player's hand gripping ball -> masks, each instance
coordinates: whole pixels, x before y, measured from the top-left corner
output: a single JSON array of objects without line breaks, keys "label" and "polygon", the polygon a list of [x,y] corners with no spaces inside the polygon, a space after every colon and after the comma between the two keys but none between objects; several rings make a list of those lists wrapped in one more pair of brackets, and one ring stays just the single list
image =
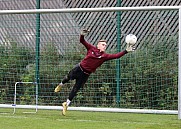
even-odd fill
[{"label": "player's hand gripping ball", "polygon": [[133,34],[128,34],[125,39],[125,42],[130,45],[134,45],[137,41],[137,37]]}]

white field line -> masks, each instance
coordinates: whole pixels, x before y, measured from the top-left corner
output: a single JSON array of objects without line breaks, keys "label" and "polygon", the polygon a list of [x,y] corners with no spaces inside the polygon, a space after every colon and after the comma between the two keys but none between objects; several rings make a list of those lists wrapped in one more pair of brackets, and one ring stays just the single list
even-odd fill
[{"label": "white field line", "polygon": [[[20,119],[26,119],[31,117],[19,116],[14,116],[16,115],[9,116],[1,115],[0,113],[0,117],[3,118],[13,118],[17,119],[15,118]],[[45,119],[47,118],[35,117],[37,118],[32,118],[35,119]]]},{"label": "white field line", "polygon": [[[101,120],[103,121],[99,120],[88,120],[84,119],[80,120],[82,119],[77,120],[73,119],[56,119],[59,121],[66,122],[71,121],[84,122],[94,122],[92,123],[98,122],[98,123],[103,122],[107,122],[109,121],[105,121]],[[144,124],[153,125],[163,125],[159,123],[154,122],[156,123],[152,122],[136,122],[132,121],[134,122],[125,121],[121,121],[121,123],[130,124],[142,124],[146,125]],[[111,121],[114,123],[120,123],[120,121]]]}]

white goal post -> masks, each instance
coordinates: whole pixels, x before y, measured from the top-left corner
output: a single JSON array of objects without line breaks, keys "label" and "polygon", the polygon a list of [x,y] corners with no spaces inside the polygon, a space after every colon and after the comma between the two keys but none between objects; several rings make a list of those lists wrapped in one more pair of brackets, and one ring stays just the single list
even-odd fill
[{"label": "white goal post", "polygon": [[[153,10],[151,11],[162,10],[179,10],[179,28],[181,28],[181,6],[144,6],[140,7],[111,7],[93,8],[72,8],[54,9],[40,9],[22,10],[0,10],[0,15],[9,14],[29,14],[46,13],[67,13],[84,12],[105,12],[122,11],[146,11]],[[181,119],[181,29],[179,29],[179,48],[178,65],[178,118]],[[138,110],[142,112],[142,113],[146,113],[151,112],[150,110],[142,110],[137,109],[136,111]],[[86,108],[80,107],[81,108],[75,108],[80,110],[85,109],[89,110],[91,108]],[[171,111],[172,112],[167,111],[168,114],[175,114],[175,112]],[[0,104],[0,107],[4,106],[5,108],[5,105]],[[152,112],[153,113],[155,113],[155,112],[153,109]],[[157,113],[159,113],[162,111],[157,112],[156,110],[156,114]],[[105,111],[111,111],[106,109]],[[94,110],[92,111],[95,111],[95,108],[93,108]],[[103,111],[104,108],[100,110]],[[126,111],[128,112],[128,108]],[[130,111],[132,111],[131,108]],[[115,108],[111,109],[112,110]],[[125,111],[124,109],[123,112]],[[9,107],[8,105],[7,107]]]}]

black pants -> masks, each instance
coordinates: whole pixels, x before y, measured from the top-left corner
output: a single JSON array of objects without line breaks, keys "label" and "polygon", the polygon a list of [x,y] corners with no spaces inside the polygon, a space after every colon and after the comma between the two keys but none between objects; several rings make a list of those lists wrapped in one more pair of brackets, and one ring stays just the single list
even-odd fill
[{"label": "black pants", "polygon": [[75,85],[74,85],[72,90],[71,91],[69,95],[69,100],[72,101],[72,100],[77,94],[77,93],[82,86],[83,88],[83,86],[86,82],[88,80],[89,74],[84,73],[81,69],[78,63],[68,74],[69,75],[66,75],[62,81],[63,84],[67,83],[69,80],[73,80],[76,79],[76,81]]}]

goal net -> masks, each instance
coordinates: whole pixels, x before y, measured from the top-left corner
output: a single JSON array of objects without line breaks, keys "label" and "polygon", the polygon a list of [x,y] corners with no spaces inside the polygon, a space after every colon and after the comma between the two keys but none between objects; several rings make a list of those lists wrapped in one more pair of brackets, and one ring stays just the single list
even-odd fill
[{"label": "goal net", "polygon": [[[108,44],[107,53],[114,53],[125,50],[126,46],[125,40],[125,36],[131,33],[136,35],[138,39],[137,45],[137,49],[134,53],[129,53],[119,59],[105,62],[96,72],[91,75],[88,81],[85,85],[78,93],[76,97],[72,102],[71,107],[87,107],[99,108],[110,108],[110,111],[116,109],[136,110],[139,109],[155,112],[155,110],[166,113],[177,114],[180,106],[179,97],[179,67],[179,30],[179,7],[143,7],[138,8],[134,7],[126,8],[86,8],[64,9],[50,9],[28,10],[4,10],[0,11],[0,50],[1,70],[0,74],[1,78],[0,89],[0,104],[13,104],[14,88],[16,82],[37,82],[38,88],[38,105],[51,107],[58,106],[60,109],[61,103],[66,100],[75,81],[71,81],[65,85],[60,93],[54,93],[54,89],[57,85],[73,66],[80,62],[86,54],[86,50],[80,42],[79,37],[80,31],[85,28],[90,30],[90,33],[85,37],[87,41],[96,46],[99,39],[106,39]],[[30,91],[23,91],[23,94],[31,95]],[[31,104],[25,98],[24,104]],[[22,88],[19,88],[17,92],[21,92]]]}]

